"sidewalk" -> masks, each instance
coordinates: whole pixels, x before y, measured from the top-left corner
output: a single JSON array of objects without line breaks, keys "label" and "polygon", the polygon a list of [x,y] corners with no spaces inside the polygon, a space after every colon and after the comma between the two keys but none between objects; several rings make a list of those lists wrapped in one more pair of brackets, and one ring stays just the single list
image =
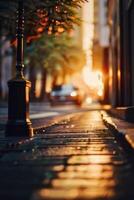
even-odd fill
[{"label": "sidewalk", "polygon": [[20,139],[14,138],[0,139],[0,199],[21,200],[88,200],[130,200],[134,199],[134,192],[133,188],[134,182],[134,174],[133,159],[132,155],[125,150],[122,145],[122,140],[113,133],[104,125],[100,111],[86,111],[78,113],[63,118],[50,126],[45,128],[38,129],[34,138],[28,139]]}]

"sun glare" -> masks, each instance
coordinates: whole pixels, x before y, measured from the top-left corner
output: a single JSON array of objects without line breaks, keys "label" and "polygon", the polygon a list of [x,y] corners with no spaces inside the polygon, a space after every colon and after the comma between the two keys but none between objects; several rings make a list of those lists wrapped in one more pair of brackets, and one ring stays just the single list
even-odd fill
[{"label": "sun glare", "polygon": [[101,71],[93,71],[88,68],[89,67],[84,67],[83,72],[83,76],[84,82],[88,85],[90,89],[94,90],[99,97],[102,97],[103,95],[104,86],[103,79],[103,75]]}]

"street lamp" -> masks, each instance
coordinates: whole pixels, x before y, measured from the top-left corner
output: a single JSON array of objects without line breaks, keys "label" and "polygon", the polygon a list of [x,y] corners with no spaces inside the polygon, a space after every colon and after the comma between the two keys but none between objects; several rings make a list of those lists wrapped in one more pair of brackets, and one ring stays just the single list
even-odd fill
[{"label": "street lamp", "polygon": [[23,73],[24,65],[23,61],[24,61],[23,55],[24,37],[24,7],[23,0],[19,0],[18,2],[17,21],[16,35],[17,45],[17,57],[16,70],[16,74],[15,78],[14,78],[8,82],[9,91],[8,102],[8,122],[7,120],[5,135],[8,136],[13,136],[22,137],[24,136],[29,137],[33,136],[33,130],[31,124],[32,126],[29,116],[29,90],[31,86],[31,83],[25,79]]}]

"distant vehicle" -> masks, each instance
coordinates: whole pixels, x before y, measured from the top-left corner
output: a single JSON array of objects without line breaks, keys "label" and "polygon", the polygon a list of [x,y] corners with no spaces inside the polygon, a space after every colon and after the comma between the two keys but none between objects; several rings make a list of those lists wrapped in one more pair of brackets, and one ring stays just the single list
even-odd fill
[{"label": "distant vehicle", "polygon": [[60,104],[71,103],[75,103],[77,105],[81,105],[83,100],[83,99],[82,95],[81,95],[79,90],[72,85],[70,84],[66,84],[68,85],[56,85],[52,90],[50,94],[50,99],[51,105]]}]

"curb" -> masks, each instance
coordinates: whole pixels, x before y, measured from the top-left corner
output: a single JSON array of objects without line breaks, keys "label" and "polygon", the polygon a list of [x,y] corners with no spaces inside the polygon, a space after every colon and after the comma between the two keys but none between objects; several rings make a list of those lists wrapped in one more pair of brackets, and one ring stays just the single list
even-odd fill
[{"label": "curb", "polygon": [[107,112],[103,111],[101,111],[101,113],[102,119],[104,123],[109,130],[113,132],[117,140],[121,143],[122,143],[123,147],[127,148],[127,150],[134,151],[134,123],[130,123],[120,119],[110,116]]}]

